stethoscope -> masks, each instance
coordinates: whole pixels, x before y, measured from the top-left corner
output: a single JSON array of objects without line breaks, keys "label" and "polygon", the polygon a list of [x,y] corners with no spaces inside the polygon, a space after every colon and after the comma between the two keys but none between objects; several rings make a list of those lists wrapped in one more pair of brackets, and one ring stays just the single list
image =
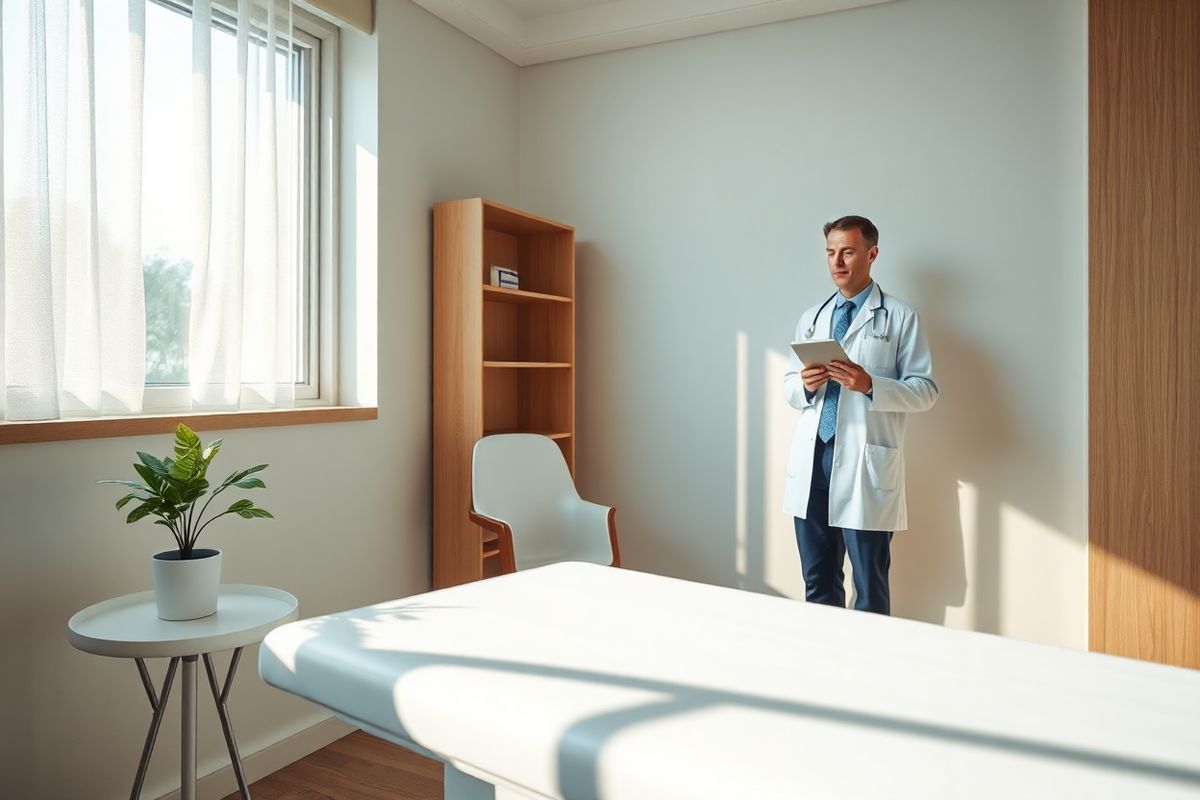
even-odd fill
[{"label": "stethoscope", "polygon": [[[887,332],[890,316],[890,312],[885,305],[885,296],[883,291],[880,287],[879,303],[872,311],[871,331],[868,336],[874,339],[889,342],[891,337]],[[819,307],[805,334],[806,339],[812,338],[815,332],[815,324],[824,308],[838,296],[837,291]]]}]

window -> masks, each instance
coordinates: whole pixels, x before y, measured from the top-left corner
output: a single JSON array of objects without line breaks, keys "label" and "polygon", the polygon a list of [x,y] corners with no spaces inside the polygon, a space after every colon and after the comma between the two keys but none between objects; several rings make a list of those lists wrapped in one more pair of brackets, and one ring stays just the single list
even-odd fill
[{"label": "window", "polygon": [[335,402],[333,302],[337,30],[304,12],[291,0],[107,0],[99,4],[0,2],[0,379],[0,422],[17,422],[194,411],[273,409]]},{"label": "window", "polygon": [[[193,202],[197,194],[192,126],[190,122],[193,98],[193,68],[191,3],[180,0],[147,0],[143,126],[142,251],[146,322],[146,412],[179,410],[188,407],[189,303],[197,247]],[[333,304],[327,295],[333,283],[330,213],[336,44],[335,29],[297,9],[292,11],[291,61],[283,44],[275,49],[274,91],[294,105],[295,115],[275,122],[295,144],[277,163],[279,180],[290,182],[299,212],[287,261],[294,275],[295,405],[330,403],[333,399]],[[238,76],[236,19],[215,2],[212,14],[211,62],[212,190],[214,196],[226,193],[230,170],[223,167],[235,162],[236,137],[218,135],[236,124]],[[261,8],[250,34],[251,65],[265,63]],[[242,297],[249,315],[258,297]],[[249,119],[246,124],[251,128],[260,121]]]}]

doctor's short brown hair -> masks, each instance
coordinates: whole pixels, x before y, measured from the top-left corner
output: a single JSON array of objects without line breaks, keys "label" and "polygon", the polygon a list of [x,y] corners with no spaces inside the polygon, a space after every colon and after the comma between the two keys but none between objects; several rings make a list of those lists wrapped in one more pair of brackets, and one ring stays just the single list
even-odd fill
[{"label": "doctor's short brown hair", "polygon": [[831,230],[846,231],[858,229],[870,248],[878,245],[879,235],[877,227],[867,218],[855,215],[848,215],[825,224],[823,228],[824,234],[827,238]]}]

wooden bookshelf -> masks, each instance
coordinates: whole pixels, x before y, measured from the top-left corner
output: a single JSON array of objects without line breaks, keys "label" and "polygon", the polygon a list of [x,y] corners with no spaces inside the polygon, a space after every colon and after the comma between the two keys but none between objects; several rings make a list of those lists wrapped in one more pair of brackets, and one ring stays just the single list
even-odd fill
[{"label": "wooden bookshelf", "polygon": [[[558,444],[573,475],[575,466],[575,329],[574,228],[479,198],[443,202],[434,206],[434,432],[433,575],[436,588],[459,584],[493,573],[498,563],[496,541],[471,522],[471,453],[477,439],[492,433],[529,432],[550,436]],[[518,271],[519,290],[489,286],[490,268],[493,264]]]}]

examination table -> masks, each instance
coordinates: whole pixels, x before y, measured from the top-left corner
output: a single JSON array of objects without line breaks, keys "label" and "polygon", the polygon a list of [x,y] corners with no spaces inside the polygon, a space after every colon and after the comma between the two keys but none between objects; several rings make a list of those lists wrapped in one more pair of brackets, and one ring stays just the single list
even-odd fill
[{"label": "examination table", "polygon": [[569,800],[767,800],[773,798],[1200,798],[1200,672],[1041,645],[614,568],[577,563],[561,563],[286,625],[269,633],[260,651],[259,672],[269,684],[306,698],[372,734],[445,762],[447,800],[490,798],[563,798]]}]

